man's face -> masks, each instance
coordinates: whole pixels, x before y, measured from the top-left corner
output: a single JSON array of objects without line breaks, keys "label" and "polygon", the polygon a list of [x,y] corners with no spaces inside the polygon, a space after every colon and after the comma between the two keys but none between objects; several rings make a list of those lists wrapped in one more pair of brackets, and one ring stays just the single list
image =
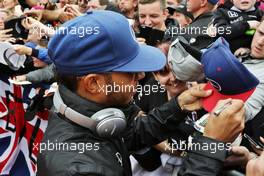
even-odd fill
[{"label": "man's face", "polygon": [[88,2],[88,9],[91,10],[96,10],[100,9],[101,5],[100,6],[99,0],[92,0]]},{"label": "man's face", "polygon": [[181,81],[177,79],[176,78],[173,74],[168,65],[166,65],[163,69],[163,70],[157,72],[156,71],[154,75],[156,80],[162,85],[166,87],[165,88],[169,94],[169,95],[173,97],[178,95],[184,91],[185,89],[186,91],[186,83]]},{"label": "man's face", "polygon": [[88,4],[88,0],[78,0],[78,3],[79,9],[81,13],[85,13],[89,8]]},{"label": "man's face", "polygon": [[176,20],[177,20],[177,21],[181,27],[185,27],[187,25],[191,22],[191,19],[190,19],[183,14],[178,12],[174,12],[174,14],[170,17],[172,18]]},{"label": "man's face", "polygon": [[145,74],[143,72],[139,73],[113,73],[112,72],[111,77],[108,81],[106,77],[106,85],[104,86],[108,86],[107,91],[106,98],[106,102],[108,106],[125,106],[129,104],[133,99],[134,94],[135,96],[137,86],[139,80],[144,78]]},{"label": "man's face", "polygon": [[195,12],[201,8],[201,0],[187,0],[187,11],[193,13]]},{"label": "man's face", "polygon": [[134,9],[137,5],[137,1],[133,0],[120,0],[119,7],[122,12],[128,12],[134,10]]},{"label": "man's face", "polygon": [[252,41],[251,48],[251,54],[254,58],[259,59],[264,59],[264,22],[262,22],[256,31]]},{"label": "man's face", "polygon": [[161,5],[159,1],[149,4],[140,4],[138,5],[139,17],[139,21],[141,26],[146,26],[154,28],[161,30],[164,30],[165,24],[166,15],[165,10],[163,10],[161,9]]},{"label": "man's face", "polygon": [[254,6],[254,5],[256,2],[256,0],[233,0],[233,2],[234,6],[241,10],[247,10]]},{"label": "man's face", "polygon": [[74,4],[75,2],[75,0],[60,0],[60,3],[65,4]]},{"label": "man's face", "polygon": [[7,9],[11,9],[15,7],[16,5],[16,1],[14,0],[4,0],[3,3],[4,8]]},{"label": "man's face", "polygon": [[174,6],[175,7],[179,5],[179,3],[175,0],[167,0],[166,2],[168,7],[169,6]]},{"label": "man's face", "polygon": [[[186,90],[186,83],[181,81],[176,78],[170,68],[169,64],[168,64],[161,70],[153,73],[155,78],[161,85],[165,86],[165,88],[171,97],[177,96],[185,90]],[[168,55],[169,47],[170,47],[170,43],[165,42],[167,43],[162,43],[157,46],[166,56]]]}]

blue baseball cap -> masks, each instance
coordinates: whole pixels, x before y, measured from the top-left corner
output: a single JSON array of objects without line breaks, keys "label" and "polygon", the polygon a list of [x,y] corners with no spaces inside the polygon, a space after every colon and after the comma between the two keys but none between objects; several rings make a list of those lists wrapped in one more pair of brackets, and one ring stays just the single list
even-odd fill
[{"label": "blue baseball cap", "polygon": [[208,2],[214,5],[216,5],[217,4],[219,0],[208,0]]},{"label": "blue baseball cap", "polygon": [[65,23],[56,33],[49,43],[48,48],[48,52],[51,59],[54,63],[58,72],[62,74],[67,74],[81,76],[91,73],[120,72],[148,72],[157,71],[163,68],[166,63],[166,57],[159,49],[138,43],[136,39],[135,35],[126,18],[120,14],[111,11],[101,10],[90,11],[85,15],[76,18]]},{"label": "blue baseball cap", "polygon": [[245,102],[252,94],[259,83],[259,80],[241,63],[238,60],[231,52],[229,46],[228,42],[223,38],[218,38],[212,45],[211,47],[204,52],[202,56],[201,63],[203,64],[205,75],[208,81],[207,85],[205,87],[206,90],[210,89],[213,90],[212,95],[202,100],[203,106],[208,112],[212,111],[216,104],[220,100],[226,99],[228,98],[239,99]]}]

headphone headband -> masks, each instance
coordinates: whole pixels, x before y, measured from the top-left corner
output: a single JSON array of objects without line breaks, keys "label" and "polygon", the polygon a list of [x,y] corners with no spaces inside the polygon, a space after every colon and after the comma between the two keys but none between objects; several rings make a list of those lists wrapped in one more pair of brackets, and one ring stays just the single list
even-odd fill
[{"label": "headphone headband", "polygon": [[63,115],[70,120],[81,126],[92,129],[96,129],[95,128],[97,124],[95,121],[86,116],[85,116],[78,112],[72,109],[65,104],[62,99],[60,95],[59,90],[56,90],[53,99],[53,101],[56,112],[58,112]]},{"label": "headphone headband", "polygon": [[111,137],[115,136],[122,135],[122,133],[126,127],[126,119],[124,114],[121,110],[114,108],[109,108],[103,109],[97,112],[90,117],[85,116],[82,114],[72,109],[65,104],[62,99],[60,95],[59,90],[56,90],[53,98],[53,102],[55,107],[55,112],[60,113],[73,122],[81,126],[89,129],[101,137]]}]

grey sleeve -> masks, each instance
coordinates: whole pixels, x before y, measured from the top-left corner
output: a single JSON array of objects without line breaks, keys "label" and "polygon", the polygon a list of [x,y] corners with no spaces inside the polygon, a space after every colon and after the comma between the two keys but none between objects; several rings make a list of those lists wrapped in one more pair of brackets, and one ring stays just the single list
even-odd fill
[{"label": "grey sleeve", "polygon": [[49,81],[54,78],[54,71],[53,71],[55,67],[55,65],[53,64],[51,64],[45,67],[44,68],[29,72],[30,73],[26,74],[26,80],[31,82],[34,83],[38,83],[44,81]]},{"label": "grey sleeve", "polygon": [[257,87],[253,94],[251,96],[246,102],[245,104],[246,112],[246,121],[252,120],[254,118],[264,105],[264,83],[260,83]]}]

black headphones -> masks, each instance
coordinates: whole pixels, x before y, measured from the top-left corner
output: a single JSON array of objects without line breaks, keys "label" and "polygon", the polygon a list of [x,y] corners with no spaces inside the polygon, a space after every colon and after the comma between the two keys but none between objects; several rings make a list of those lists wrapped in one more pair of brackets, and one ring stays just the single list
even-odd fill
[{"label": "black headphones", "polygon": [[54,95],[53,100],[54,105],[55,109],[56,112],[61,114],[73,122],[83,127],[88,128],[94,132],[96,134],[101,137],[112,137],[119,136],[123,132],[126,127],[127,122],[124,113],[120,110],[116,108],[107,108],[99,111],[94,114],[90,117],[85,116],[67,106],[63,101],[60,95],[59,90],[57,90]]}]

